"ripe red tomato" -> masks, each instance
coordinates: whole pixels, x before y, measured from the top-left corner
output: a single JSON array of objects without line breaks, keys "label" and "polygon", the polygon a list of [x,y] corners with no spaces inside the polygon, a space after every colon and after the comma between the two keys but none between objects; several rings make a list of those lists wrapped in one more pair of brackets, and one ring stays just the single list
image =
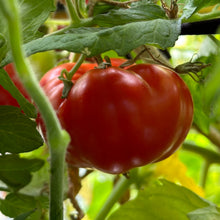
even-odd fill
[{"label": "ripe red tomato", "polygon": [[[30,100],[30,97],[25,89],[22,84],[17,75],[14,67],[12,63],[10,63],[4,67],[4,69],[8,74],[15,85],[24,96],[26,98],[29,100]],[[0,85],[0,105],[10,105],[14,106],[19,107],[19,105],[15,98],[13,98],[11,94]]]},{"label": "ripe red tomato", "polygon": [[183,81],[176,73],[169,69],[156,65],[141,64],[133,66],[127,70],[116,67],[112,67],[105,69],[94,69],[89,71],[78,79],[65,100],[60,99],[63,87],[62,83],[54,83],[52,76],[45,84],[45,79],[41,84],[57,112],[58,117],[62,125],[69,133],[71,137],[71,142],[67,150],[66,161],[70,164],[77,167],[86,167],[95,168],[105,172],[114,174],[119,173],[123,173],[133,168],[163,159],[168,156],[180,146],[189,131],[192,122],[193,114],[193,105],[191,96],[187,87]]}]

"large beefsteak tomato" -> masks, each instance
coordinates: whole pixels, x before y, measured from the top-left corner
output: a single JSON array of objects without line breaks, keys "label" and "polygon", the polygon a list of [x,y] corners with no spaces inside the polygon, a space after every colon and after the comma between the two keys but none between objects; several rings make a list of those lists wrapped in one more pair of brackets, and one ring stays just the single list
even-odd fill
[{"label": "large beefsteak tomato", "polygon": [[123,173],[135,167],[158,161],[167,157],[175,151],[181,144],[184,140],[191,126],[193,115],[193,104],[190,92],[183,80],[173,71],[162,66],[151,64],[139,64],[131,67],[127,70],[116,67],[111,67],[104,69],[92,69],[78,79],[75,83],[66,99],[61,99],[63,84],[57,77],[59,75],[56,68],[42,78],[41,85],[48,96],[64,129],[68,131],[71,137],[71,142],[67,150],[66,160],[70,165],[78,167],[86,167],[95,168],[105,172],[114,174],[119,173]]}]

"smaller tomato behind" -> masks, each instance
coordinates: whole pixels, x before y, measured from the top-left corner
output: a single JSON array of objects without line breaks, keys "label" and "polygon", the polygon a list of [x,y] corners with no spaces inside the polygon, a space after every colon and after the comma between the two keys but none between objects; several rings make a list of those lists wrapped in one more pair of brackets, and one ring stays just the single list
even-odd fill
[{"label": "smaller tomato behind", "polygon": [[[30,101],[30,97],[25,89],[16,73],[15,69],[12,63],[10,63],[4,67],[4,69],[8,74],[10,77],[12,81],[22,94],[24,97]],[[19,105],[16,99],[12,97],[12,95],[0,85],[0,105],[9,105],[19,107]]]}]

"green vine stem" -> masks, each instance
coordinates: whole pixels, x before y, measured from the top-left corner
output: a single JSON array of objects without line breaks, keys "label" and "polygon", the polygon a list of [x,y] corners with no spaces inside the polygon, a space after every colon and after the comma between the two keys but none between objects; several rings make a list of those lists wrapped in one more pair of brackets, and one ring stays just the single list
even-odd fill
[{"label": "green vine stem", "polygon": [[220,164],[220,155],[219,153],[209,149],[207,149],[203,147],[198,146],[194,144],[184,142],[182,146],[182,149],[196,153],[198,155],[199,155],[205,159],[208,163],[212,164],[217,163],[215,164]]},{"label": "green vine stem", "polygon": [[215,164],[220,164],[220,154],[217,152],[201,147],[194,145],[195,144],[184,143],[182,147],[183,149],[197,154],[203,157],[204,161],[201,173],[200,185],[204,188],[205,188],[207,178],[209,169],[212,164],[217,163]]},{"label": "green vine stem", "polygon": [[80,23],[80,18],[78,14],[77,10],[74,4],[75,1],[70,0],[66,0],[66,2],[68,9],[70,17],[72,22],[70,22],[76,24]]},{"label": "green vine stem", "polygon": [[64,68],[61,72],[61,74],[58,78],[63,81],[64,85],[64,87],[62,93],[62,98],[66,98],[68,95],[73,85],[73,82],[71,81],[73,76],[76,72],[80,66],[84,61],[86,57],[87,56],[83,54],[82,53],[74,66],[69,72],[65,69]]},{"label": "green vine stem", "polygon": [[203,166],[201,172],[201,176],[200,183],[201,187],[205,188],[206,184],[206,182],[208,174],[209,169],[211,164],[207,161],[204,161]]},{"label": "green vine stem", "polygon": [[70,140],[68,133],[66,131],[62,130],[59,122],[53,109],[38,83],[37,79],[32,69],[29,65],[24,57],[24,52],[22,49],[22,42],[20,16],[19,18],[18,8],[19,8],[16,0],[4,1],[6,0],[0,0],[1,5],[0,9],[3,13],[7,21],[8,25],[9,36],[9,40],[14,61],[18,74],[26,89],[33,99],[39,110],[44,120],[47,130],[48,140],[48,144],[50,148],[50,173],[51,171],[50,180],[50,220],[63,220],[63,182],[64,166],[65,154],[66,148]]},{"label": "green vine stem", "polygon": [[86,57],[86,55],[85,54],[81,54],[78,59],[76,63],[73,68],[69,71],[68,79],[71,80],[73,76],[76,72],[80,66],[84,61]]},{"label": "green vine stem", "polygon": [[107,216],[111,210],[114,205],[120,198],[134,181],[137,177],[137,173],[138,169],[135,169],[131,170],[128,178],[124,176],[122,176],[114,187],[110,195],[94,220],[102,220],[106,219]]}]

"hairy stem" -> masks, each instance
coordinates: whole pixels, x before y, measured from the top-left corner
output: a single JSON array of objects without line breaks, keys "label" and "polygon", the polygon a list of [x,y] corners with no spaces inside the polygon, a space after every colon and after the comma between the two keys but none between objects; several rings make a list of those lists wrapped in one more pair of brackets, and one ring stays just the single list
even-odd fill
[{"label": "hairy stem", "polygon": [[124,176],[121,177],[115,186],[110,195],[103,206],[102,207],[102,208],[94,220],[104,220],[114,205],[120,198],[134,181],[137,177],[137,173],[138,169],[134,169],[130,171],[129,178],[127,178]]},{"label": "hairy stem", "polygon": [[69,13],[72,23],[76,23],[74,24],[80,23],[80,19],[76,8],[72,0],[66,0],[67,5]]},{"label": "hairy stem", "polygon": [[205,188],[207,178],[210,165],[211,164],[207,161],[204,161],[203,168],[202,166],[201,178],[200,183],[201,187]]},{"label": "hairy stem", "polygon": [[15,0],[6,1],[4,0],[0,0],[1,5],[0,9],[3,13],[8,23],[9,39],[10,44],[14,62],[19,76],[24,85],[24,86],[33,99],[39,110],[44,120],[47,130],[48,140],[48,144],[50,148],[51,171],[50,186],[50,220],[63,220],[63,179],[64,167],[65,151],[70,139],[68,133],[62,130],[59,122],[53,109],[38,83],[36,76],[25,58],[23,49],[22,48],[22,42],[20,17],[19,17],[17,1]]},{"label": "hairy stem", "polygon": [[193,127],[194,128],[199,132],[206,137],[220,150],[220,134],[219,130],[212,126],[210,126],[209,131],[209,133],[207,133],[203,132],[194,122]]},{"label": "hairy stem", "polygon": [[71,69],[68,76],[69,80],[71,80],[73,76],[80,66],[84,61],[86,57],[86,55],[82,54],[81,54],[73,68]]}]

